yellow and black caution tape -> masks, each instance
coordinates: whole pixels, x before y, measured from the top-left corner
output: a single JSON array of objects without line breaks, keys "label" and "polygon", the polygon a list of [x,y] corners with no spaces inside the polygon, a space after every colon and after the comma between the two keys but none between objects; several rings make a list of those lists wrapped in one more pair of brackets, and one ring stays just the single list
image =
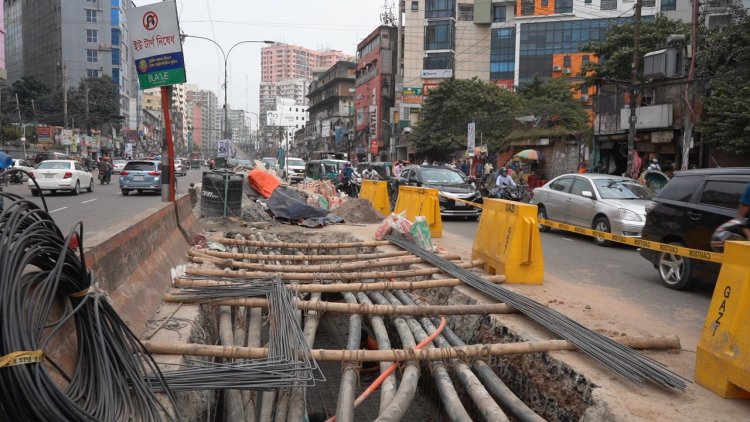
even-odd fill
[{"label": "yellow and black caution tape", "polygon": [[663,252],[667,252],[674,255],[683,256],[695,259],[719,263],[723,261],[723,254],[710,251],[695,249],[656,242],[643,240],[639,238],[629,237],[595,230],[578,226],[556,222],[545,219],[539,219],[539,223],[553,228],[572,232],[589,236],[603,238],[617,243],[621,243],[641,248]]},{"label": "yellow and black caution tape", "polygon": [[484,209],[483,208],[482,204],[477,203],[459,198],[453,196],[449,194],[446,194],[442,192],[439,192],[439,195],[452,200],[462,202],[470,205],[480,209]]},{"label": "yellow and black caution tape", "polygon": [[35,351],[20,351],[11,353],[0,357],[0,368],[41,362],[44,358],[44,354],[42,350],[37,350]]}]

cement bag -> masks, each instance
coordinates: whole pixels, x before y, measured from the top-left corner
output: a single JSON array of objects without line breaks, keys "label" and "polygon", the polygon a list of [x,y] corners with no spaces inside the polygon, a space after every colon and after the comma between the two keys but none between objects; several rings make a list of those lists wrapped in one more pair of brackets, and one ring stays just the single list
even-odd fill
[{"label": "cement bag", "polygon": [[433,250],[433,246],[431,240],[430,230],[427,222],[424,216],[417,216],[415,219],[415,223],[411,227],[409,233],[414,240],[416,244],[426,250],[431,251]]}]

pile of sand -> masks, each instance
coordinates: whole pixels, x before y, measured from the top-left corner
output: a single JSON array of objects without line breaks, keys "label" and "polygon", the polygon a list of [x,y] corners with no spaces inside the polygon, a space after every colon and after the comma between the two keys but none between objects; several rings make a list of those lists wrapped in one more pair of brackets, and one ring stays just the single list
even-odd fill
[{"label": "pile of sand", "polygon": [[385,218],[382,214],[373,208],[369,201],[359,198],[353,198],[346,201],[330,213],[341,217],[348,223],[359,223],[368,224],[379,223]]}]

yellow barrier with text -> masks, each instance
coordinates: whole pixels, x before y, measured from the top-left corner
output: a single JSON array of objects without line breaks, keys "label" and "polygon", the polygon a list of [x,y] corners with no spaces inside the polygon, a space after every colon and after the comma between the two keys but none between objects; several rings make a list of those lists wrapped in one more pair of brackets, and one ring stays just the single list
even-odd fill
[{"label": "yellow barrier with text", "polygon": [[481,259],[485,261],[486,271],[491,274],[505,274],[506,283],[525,284],[543,284],[544,266],[543,254],[537,219],[537,206],[498,199],[485,198],[483,206],[483,210],[472,250],[472,259]]},{"label": "yellow barrier with text", "polygon": [[405,215],[411,222],[415,221],[415,216],[424,216],[429,226],[432,238],[438,238],[442,237],[442,221],[438,196],[439,191],[435,189],[406,186],[400,186],[394,213],[398,214],[405,211]]},{"label": "yellow barrier with text", "polygon": [[699,342],[696,357],[696,382],[724,398],[750,398],[750,318],[750,261],[750,242],[726,242],[722,266]]},{"label": "yellow barrier with text", "polygon": [[375,209],[385,216],[389,215],[391,212],[391,206],[388,191],[388,185],[386,181],[363,180],[360,192],[358,197],[368,200]]}]

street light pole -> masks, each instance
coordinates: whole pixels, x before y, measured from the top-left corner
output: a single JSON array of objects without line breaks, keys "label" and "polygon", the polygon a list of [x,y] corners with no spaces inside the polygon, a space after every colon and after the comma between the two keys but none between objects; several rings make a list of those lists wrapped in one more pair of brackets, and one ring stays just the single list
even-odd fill
[{"label": "street light pole", "polygon": [[229,56],[234,48],[242,44],[253,43],[275,44],[275,41],[263,40],[246,40],[238,42],[231,46],[227,52],[225,52],[221,45],[212,39],[205,37],[193,35],[182,34],[183,39],[187,37],[201,39],[211,42],[218,47],[222,55],[224,63],[224,131],[223,133],[224,139],[231,139],[232,135],[232,131],[229,125],[228,102],[228,72],[227,65]]}]

